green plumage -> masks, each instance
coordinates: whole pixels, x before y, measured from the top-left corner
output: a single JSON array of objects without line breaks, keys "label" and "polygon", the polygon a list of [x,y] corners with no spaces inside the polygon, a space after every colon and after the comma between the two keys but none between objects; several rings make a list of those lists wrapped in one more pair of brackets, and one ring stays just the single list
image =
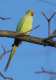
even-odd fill
[{"label": "green plumage", "polygon": [[16,30],[17,34],[18,33],[20,32],[24,22],[24,17],[22,17],[18,23]]}]

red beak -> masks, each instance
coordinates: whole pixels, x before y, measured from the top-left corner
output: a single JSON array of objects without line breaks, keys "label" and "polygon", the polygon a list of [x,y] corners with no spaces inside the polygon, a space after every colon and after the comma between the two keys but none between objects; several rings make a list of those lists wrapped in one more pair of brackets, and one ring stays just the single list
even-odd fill
[{"label": "red beak", "polygon": [[31,16],[34,16],[34,12],[31,12]]}]

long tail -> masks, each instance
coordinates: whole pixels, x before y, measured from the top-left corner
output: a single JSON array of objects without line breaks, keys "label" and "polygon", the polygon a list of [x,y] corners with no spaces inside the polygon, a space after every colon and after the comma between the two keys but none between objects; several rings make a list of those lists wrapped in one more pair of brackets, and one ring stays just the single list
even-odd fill
[{"label": "long tail", "polygon": [[9,58],[4,70],[6,71],[8,68],[13,57],[16,51],[17,46],[14,45],[9,57]]}]

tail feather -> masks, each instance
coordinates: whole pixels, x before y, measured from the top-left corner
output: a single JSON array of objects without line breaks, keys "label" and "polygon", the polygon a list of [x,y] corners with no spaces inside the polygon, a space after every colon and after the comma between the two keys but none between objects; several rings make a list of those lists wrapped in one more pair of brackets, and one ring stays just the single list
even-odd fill
[{"label": "tail feather", "polygon": [[5,67],[5,72],[7,70],[13,57],[16,51],[16,48],[18,47],[14,46],[9,56],[8,62],[7,63]]}]

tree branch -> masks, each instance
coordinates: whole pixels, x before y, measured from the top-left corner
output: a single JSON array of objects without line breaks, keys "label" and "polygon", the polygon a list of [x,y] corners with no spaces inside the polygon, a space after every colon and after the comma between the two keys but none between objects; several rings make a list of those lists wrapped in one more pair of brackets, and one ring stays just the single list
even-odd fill
[{"label": "tree branch", "polygon": [[14,79],[10,77],[6,77],[0,70],[0,76],[5,80],[12,80]]},{"label": "tree branch", "polygon": [[52,34],[48,37],[43,40],[50,40],[56,37],[56,33],[54,34]]},{"label": "tree branch", "polygon": [[45,46],[49,46],[56,47],[56,42],[55,42],[51,40],[43,40],[46,38],[33,37],[35,36],[29,35],[24,35],[24,33],[17,33],[12,31],[4,30],[0,30],[0,37],[4,37],[13,38],[17,38],[22,40],[23,41],[29,42],[32,43],[41,45]]},{"label": "tree branch", "polygon": [[8,20],[12,18],[9,17],[0,17],[1,20]]},{"label": "tree branch", "polygon": [[44,16],[48,23],[48,38],[51,34],[51,28],[50,23],[53,18],[56,14],[56,12],[55,12],[49,17],[48,18],[44,12],[43,10],[42,12],[41,12],[43,16]]},{"label": "tree branch", "polygon": [[4,53],[0,54],[0,60],[2,60],[5,55],[10,52],[12,51],[10,50],[9,50],[2,45],[1,46],[3,50],[3,52]]},{"label": "tree branch", "polygon": [[46,70],[43,68],[41,68],[41,71],[36,71],[35,74],[42,74],[42,73],[50,75],[55,75],[56,77],[56,72]]}]

